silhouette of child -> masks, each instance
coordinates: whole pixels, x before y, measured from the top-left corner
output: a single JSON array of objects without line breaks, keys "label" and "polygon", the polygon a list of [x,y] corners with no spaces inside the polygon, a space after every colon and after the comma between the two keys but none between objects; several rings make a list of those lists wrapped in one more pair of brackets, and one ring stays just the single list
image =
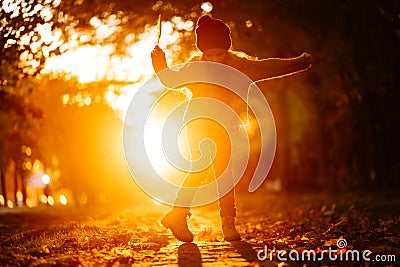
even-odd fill
[{"label": "silhouette of child", "polygon": [[[312,57],[309,53],[304,53],[297,57],[284,59],[280,58],[255,59],[244,54],[244,53],[231,50],[232,45],[229,27],[223,21],[213,18],[208,15],[204,15],[198,19],[196,29],[196,45],[200,52],[189,59],[188,62],[199,61],[210,61],[225,64],[234,68],[247,75],[252,81],[256,81],[295,73],[306,70],[312,66]],[[190,215],[190,208],[175,205],[170,212],[165,215],[161,222],[166,227],[170,229],[175,237],[180,240],[186,242],[192,242],[194,237],[191,231],[188,229],[187,220]],[[219,199],[220,214],[222,221],[222,228],[225,241],[241,240],[241,238],[235,227],[235,220],[236,214],[234,188],[229,193]],[[169,68],[166,62],[165,54],[157,44],[151,54],[153,67],[162,83],[168,87],[169,82],[159,73]],[[193,96],[202,96],[206,95],[216,97],[224,97],[231,98],[220,88],[214,86],[200,87],[200,88],[192,90]],[[185,65],[180,70],[169,70],[179,77],[184,73]],[[218,153],[223,155],[222,162],[228,153],[223,151],[218,150]],[[199,174],[206,175],[206,171]],[[217,170],[217,174],[222,171]],[[201,182],[197,180],[197,185]]]}]

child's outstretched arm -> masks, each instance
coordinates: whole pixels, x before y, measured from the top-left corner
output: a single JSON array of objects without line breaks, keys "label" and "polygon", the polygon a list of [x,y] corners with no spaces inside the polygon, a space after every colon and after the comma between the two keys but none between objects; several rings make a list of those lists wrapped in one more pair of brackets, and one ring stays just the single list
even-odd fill
[{"label": "child's outstretched arm", "polygon": [[289,75],[300,72],[306,70],[312,66],[313,60],[312,55],[308,53],[304,53],[298,57],[290,58],[270,58],[259,60],[246,60],[246,71],[250,77],[253,81],[257,81],[267,79],[277,78],[283,76]]}]

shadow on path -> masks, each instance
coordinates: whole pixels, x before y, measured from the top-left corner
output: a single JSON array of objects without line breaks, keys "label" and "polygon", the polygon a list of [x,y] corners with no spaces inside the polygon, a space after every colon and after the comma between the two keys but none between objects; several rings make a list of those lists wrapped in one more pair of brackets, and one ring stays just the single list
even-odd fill
[{"label": "shadow on path", "polygon": [[230,242],[233,247],[246,261],[251,262],[258,262],[257,253],[257,251],[253,249],[252,245],[242,240],[240,241],[232,241]]},{"label": "shadow on path", "polygon": [[232,246],[247,262],[252,263],[257,263],[261,266],[277,266],[271,262],[260,262],[257,256],[257,251],[253,248],[251,244],[245,241],[241,240],[239,241],[232,241],[230,242]]},{"label": "shadow on path", "polygon": [[197,245],[193,243],[185,243],[181,245],[180,245],[178,249],[178,265],[181,266],[192,266],[196,267],[197,266],[201,266],[201,256],[200,251]]}]

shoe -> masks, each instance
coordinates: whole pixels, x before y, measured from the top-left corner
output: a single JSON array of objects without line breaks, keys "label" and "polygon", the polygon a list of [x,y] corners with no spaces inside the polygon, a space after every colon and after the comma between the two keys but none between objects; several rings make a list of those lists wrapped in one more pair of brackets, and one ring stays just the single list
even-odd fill
[{"label": "shoe", "polygon": [[188,216],[189,218],[191,214],[184,210],[178,210],[173,209],[173,210],[166,214],[161,221],[161,224],[167,228],[171,230],[174,237],[181,241],[189,243],[193,241],[194,237],[192,233],[188,228],[187,222]]},{"label": "shoe", "polygon": [[240,234],[237,231],[235,227],[235,217],[229,216],[225,216],[227,217],[222,217],[222,229],[225,241],[234,241],[241,240]]}]

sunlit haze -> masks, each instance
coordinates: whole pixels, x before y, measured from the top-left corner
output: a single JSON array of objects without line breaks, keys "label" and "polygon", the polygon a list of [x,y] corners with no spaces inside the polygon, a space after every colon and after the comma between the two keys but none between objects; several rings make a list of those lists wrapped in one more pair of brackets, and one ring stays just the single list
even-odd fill
[{"label": "sunlit haze", "polygon": [[[110,44],[104,45],[95,45],[85,44],[85,39],[88,38],[89,32],[79,32],[71,31],[72,37],[72,41],[61,46],[67,50],[59,56],[53,55],[47,58],[45,65],[42,73],[54,76],[62,75],[76,77],[80,83],[89,83],[103,80],[128,83],[132,83],[121,88],[122,95],[115,96],[111,87],[104,97],[115,111],[122,111],[121,119],[132,97],[143,83],[154,75],[154,71],[151,64],[150,53],[156,43],[156,24],[144,28],[144,32],[136,36],[133,33],[126,36],[125,43],[129,46],[126,51],[126,55],[115,55],[115,46]],[[160,43],[160,47],[165,49],[167,63],[170,64],[177,61],[172,52],[180,49],[179,42],[183,34],[173,29],[191,31],[193,28],[193,21],[183,21],[180,17],[175,17],[168,21],[162,21],[162,30]],[[118,30],[117,19],[109,19],[103,22],[96,18],[93,18],[89,21],[95,30],[95,35],[97,39],[103,39],[113,34]],[[54,43],[60,38],[57,30],[52,36]],[[43,32],[44,35],[49,32]]]}]

